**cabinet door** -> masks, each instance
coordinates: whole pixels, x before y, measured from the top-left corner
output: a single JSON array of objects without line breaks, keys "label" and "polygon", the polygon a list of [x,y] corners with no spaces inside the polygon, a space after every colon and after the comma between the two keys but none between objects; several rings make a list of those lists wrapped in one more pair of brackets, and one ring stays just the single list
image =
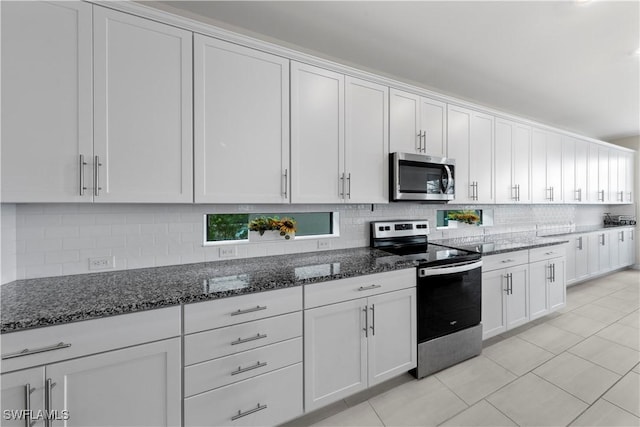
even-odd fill
[{"label": "cabinet door", "polygon": [[504,270],[497,270],[488,272],[482,274],[482,315],[483,339],[486,339],[506,331],[506,312],[505,308],[506,282],[506,278]]},{"label": "cabinet door", "polygon": [[576,146],[577,142],[575,139],[568,137],[563,137],[562,142],[562,175],[563,201],[566,203],[575,203],[579,202],[579,193],[576,184]]},{"label": "cabinet door", "polygon": [[192,33],[174,27],[96,6],[94,10],[94,72],[95,92],[94,115],[95,130],[93,167],[97,167],[98,182],[94,201],[103,202],[193,202],[192,79]]},{"label": "cabinet door", "polygon": [[195,167],[195,203],[288,203],[289,151],[289,61],[283,58],[208,37],[195,34],[194,42]]},{"label": "cabinet door", "polygon": [[[1,391],[0,395],[1,399],[2,425],[8,427],[23,427],[27,425],[25,419],[25,412],[32,411],[34,415],[45,409],[44,404],[44,368],[40,367],[0,375]],[[34,427],[41,427],[45,424],[43,419],[30,420],[33,424],[28,424]]]},{"label": "cabinet door", "polygon": [[291,162],[292,166],[291,175],[291,201],[295,203],[340,203],[344,201],[345,187],[344,162],[344,76],[330,71],[292,61],[291,66]]},{"label": "cabinet door", "polygon": [[345,78],[345,157],[346,189],[346,201],[354,203],[387,203],[389,199],[388,182],[388,146],[388,87],[350,77]]},{"label": "cabinet door", "polygon": [[310,411],[367,388],[367,338],[365,334],[367,313],[366,299],[359,299],[346,302],[328,305],[304,311],[304,336],[305,410]]},{"label": "cabinet door", "polygon": [[612,244],[610,233],[605,232],[597,233],[598,239],[598,253],[599,267],[598,271],[601,273],[611,270],[611,242]]},{"label": "cabinet door", "polygon": [[446,130],[447,107],[445,103],[422,97],[420,99],[420,128],[423,133],[423,143],[424,153],[431,156],[446,157],[447,153]]},{"label": "cabinet door", "polygon": [[368,298],[369,331],[368,336],[368,386],[370,387],[407,371],[415,367],[417,354],[416,307],[416,288],[412,288]]},{"label": "cabinet door", "polygon": [[548,132],[546,140],[546,164],[547,186],[550,191],[550,203],[563,203],[562,180],[562,137],[558,134]]},{"label": "cabinet door", "polygon": [[593,233],[588,235],[587,239],[588,241],[587,252],[588,250],[588,274],[591,275],[598,274],[600,270],[600,260],[601,233]]},{"label": "cabinet door", "polygon": [[512,166],[513,170],[513,184],[517,190],[517,201],[521,203],[531,203],[531,197],[530,173],[531,167],[531,147],[532,129],[527,126],[517,124],[514,128],[512,144],[513,160]]},{"label": "cabinet door", "polygon": [[610,230],[608,234],[609,239],[611,243],[610,246],[610,266],[613,270],[622,266],[621,257],[621,252],[623,251],[624,241],[624,230]]},{"label": "cabinet door", "polygon": [[610,200],[609,183],[609,149],[604,147],[598,147],[598,181],[599,201],[606,203],[614,200]]},{"label": "cabinet door", "polygon": [[539,261],[529,265],[530,284],[529,289],[529,320],[533,320],[545,315],[549,312],[549,306],[548,285],[551,275],[551,268],[549,262],[545,261]]},{"label": "cabinet door", "polygon": [[624,169],[624,164],[620,168],[619,159],[619,154],[618,150],[612,149],[609,152],[609,159],[608,163],[609,167],[609,199],[610,203],[623,203],[623,195],[621,198],[621,193],[624,194],[624,182],[619,180],[619,172]]},{"label": "cabinet door", "polygon": [[[84,2],[2,2],[1,40],[2,82],[2,115],[1,202],[74,202],[91,201],[91,191],[81,191],[81,175],[80,154],[89,161],[93,153],[92,100],[92,61],[91,28],[92,5]],[[90,187],[90,171],[87,170],[86,186]]]},{"label": "cabinet door", "polygon": [[589,144],[584,141],[576,140],[575,147],[575,182],[573,190],[575,192],[573,198],[565,198],[565,202],[570,202],[570,200],[580,203],[584,203],[588,201],[588,168],[589,162],[588,160]]},{"label": "cabinet door", "polygon": [[566,277],[565,272],[566,258],[556,258],[549,261],[552,269],[551,279],[548,284],[549,306],[549,310],[552,311],[558,310],[566,305]]},{"label": "cabinet door", "polygon": [[624,197],[625,203],[633,203],[635,199],[634,198],[634,181],[635,183],[634,174],[635,167],[634,162],[634,157],[639,154],[635,153],[626,153],[624,157],[625,167],[625,190]]},{"label": "cabinet door", "polygon": [[389,112],[390,152],[421,153],[421,145],[422,141],[419,132],[421,132],[420,125],[420,96],[391,88],[389,94],[390,100]]},{"label": "cabinet door", "polygon": [[549,202],[547,188],[546,165],[546,133],[534,128],[533,133],[531,151],[531,177],[532,199],[532,203],[545,203]]},{"label": "cabinet door", "polygon": [[[575,250],[570,250],[567,252],[573,252],[575,257],[575,270],[574,277],[576,281],[585,279],[589,274],[589,245],[590,243],[587,235],[576,237],[576,243]],[[565,273],[567,285],[569,282],[569,272],[568,259]]]},{"label": "cabinet door", "polygon": [[507,329],[511,329],[529,321],[529,274],[527,266],[518,266],[506,270],[506,274],[511,274],[510,292],[506,299],[507,301],[507,318],[506,323]]},{"label": "cabinet door", "polygon": [[180,341],[178,337],[168,340],[136,346],[71,360],[46,366],[46,377],[53,383],[51,391],[53,409],[69,411],[70,417],[65,426],[87,426],[98,425],[121,426],[143,425],[152,426],[176,426],[181,424],[181,380]]},{"label": "cabinet door", "polygon": [[590,203],[598,203],[602,202],[599,185],[599,162],[598,158],[599,154],[599,145],[594,143],[589,143],[588,146],[588,196],[587,201]]},{"label": "cabinet door", "polygon": [[448,157],[455,159],[456,163],[455,176],[455,198],[454,203],[468,203],[474,201],[474,189],[469,174],[471,130],[472,111],[458,107],[449,105],[448,108],[447,131],[448,149]]},{"label": "cabinet door", "polygon": [[495,152],[494,157],[495,187],[495,199],[496,203],[514,203],[516,194],[513,185],[512,154],[512,141],[514,133],[514,123],[499,119],[495,119]]},{"label": "cabinet door", "polygon": [[470,182],[475,186],[474,190],[474,201],[481,203],[494,203],[494,197],[493,172],[494,171],[493,158],[494,122],[494,117],[489,115],[473,112],[471,118],[471,127],[469,151],[469,161],[468,165]]}]

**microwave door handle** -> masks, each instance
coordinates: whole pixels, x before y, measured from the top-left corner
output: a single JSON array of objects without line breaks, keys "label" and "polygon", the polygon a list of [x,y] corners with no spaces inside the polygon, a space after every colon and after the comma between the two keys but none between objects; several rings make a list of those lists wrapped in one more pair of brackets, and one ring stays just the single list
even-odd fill
[{"label": "microwave door handle", "polygon": [[443,165],[447,175],[447,185],[445,189],[443,186],[443,194],[448,194],[449,191],[453,185],[453,178],[452,174],[451,169],[448,165]]}]

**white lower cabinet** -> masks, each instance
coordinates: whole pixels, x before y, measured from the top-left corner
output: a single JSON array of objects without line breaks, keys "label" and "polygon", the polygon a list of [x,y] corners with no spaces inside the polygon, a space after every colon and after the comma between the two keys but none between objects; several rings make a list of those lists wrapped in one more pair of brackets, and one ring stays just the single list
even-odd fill
[{"label": "white lower cabinet", "polygon": [[[568,263],[567,283],[571,284],[615,270],[633,265],[635,261],[635,227],[617,227],[612,229],[604,229],[599,231],[587,233],[572,237],[578,241],[578,245],[571,249],[574,253],[569,253],[568,259],[575,258],[575,273],[573,273],[572,264]],[[580,248],[580,240],[582,243],[582,247],[587,249],[585,257],[584,249]],[[586,266],[581,265],[586,262]]]},{"label": "white lower cabinet", "polygon": [[567,246],[566,261],[566,282],[567,286],[579,281],[586,279],[589,275],[589,240],[586,235],[582,235],[578,236],[571,236],[569,245]]},{"label": "white lower cabinet", "polygon": [[[305,411],[311,411],[410,370],[416,366],[417,349],[416,336],[416,310],[415,269],[366,276],[357,279],[346,279],[307,286],[305,300],[310,304],[326,297],[325,287],[333,288],[333,284],[342,284],[340,295],[346,299],[349,294],[342,293],[346,289],[353,290],[349,300],[318,306],[305,307],[305,342],[304,346],[305,360]],[[396,276],[405,289],[386,292],[384,284],[391,274]],[[360,294],[369,294],[369,296],[352,299]],[[319,299],[312,294],[324,295]]]},{"label": "white lower cabinet", "polygon": [[[3,418],[8,413],[11,420],[3,419],[3,425],[26,425],[23,409],[32,416],[33,425],[98,426],[179,426],[181,422],[181,390],[180,307],[164,309],[5,334],[1,337],[3,346],[2,401]],[[123,334],[125,324],[127,333]]]},{"label": "white lower cabinet", "polygon": [[528,298],[528,264],[524,264],[506,268],[482,273],[482,313],[483,339],[497,335],[507,330],[521,325],[527,322],[529,318]]},{"label": "white lower cabinet", "polygon": [[487,256],[483,258],[482,291],[482,313],[483,339],[489,338],[521,325],[563,307],[566,301],[566,286],[565,271],[566,259],[564,246],[556,245],[546,247]]},{"label": "white lower cabinet", "polygon": [[185,334],[184,341],[184,422],[186,426],[219,426],[278,425],[303,414],[302,345],[302,286],[186,305],[184,316]]},{"label": "white lower cabinet", "polygon": [[554,246],[530,250],[530,321],[541,317],[566,305],[566,286],[565,273],[566,257],[564,247],[559,248]]}]

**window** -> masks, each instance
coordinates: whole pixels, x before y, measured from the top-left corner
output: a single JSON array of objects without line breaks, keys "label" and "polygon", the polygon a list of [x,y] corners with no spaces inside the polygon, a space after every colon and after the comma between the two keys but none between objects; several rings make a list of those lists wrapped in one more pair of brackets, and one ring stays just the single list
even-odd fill
[{"label": "window", "polygon": [[296,228],[295,239],[305,238],[332,237],[339,235],[338,218],[338,212],[323,212],[317,213],[276,213],[262,214],[258,213],[246,214],[209,214],[205,215],[205,244],[212,244],[228,242],[247,242],[249,239],[249,222],[257,218],[262,217],[293,218],[296,222]]},{"label": "window", "polygon": [[452,228],[456,228],[468,226],[482,226],[493,225],[493,212],[490,210],[483,210],[477,209],[475,210],[437,210],[436,223],[437,228],[445,227]]}]

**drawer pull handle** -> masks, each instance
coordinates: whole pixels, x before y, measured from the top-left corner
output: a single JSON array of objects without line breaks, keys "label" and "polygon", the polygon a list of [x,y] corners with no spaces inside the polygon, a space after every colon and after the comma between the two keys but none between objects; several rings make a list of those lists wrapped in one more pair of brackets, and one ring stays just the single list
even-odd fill
[{"label": "drawer pull handle", "polygon": [[513,259],[508,259],[500,261],[503,263],[508,263],[516,261]]},{"label": "drawer pull handle", "polygon": [[239,366],[237,370],[231,372],[232,376],[263,367],[267,367],[267,362],[262,362],[262,363],[258,361],[255,365],[253,365],[243,368]]},{"label": "drawer pull handle", "polygon": [[231,343],[231,345],[235,345],[242,344],[248,342],[265,338],[267,338],[266,334],[261,335],[259,332],[256,336],[251,337],[242,339],[243,338],[239,338]]},{"label": "drawer pull handle", "polygon": [[552,255],[556,253],[552,251],[550,252],[546,252],[545,255]]},{"label": "drawer pull handle", "polygon": [[18,352],[8,353],[1,356],[2,361],[3,360],[35,354],[50,351],[71,347],[71,344],[69,343],[60,342],[60,343],[50,346],[33,349],[24,349]]},{"label": "drawer pull handle", "polygon": [[266,310],[268,306],[261,306],[257,306],[249,309],[242,310],[238,309],[239,310],[230,313],[231,316],[233,316],[245,314],[257,311]]},{"label": "drawer pull handle", "polygon": [[267,405],[262,405],[261,406],[259,402],[256,407],[251,409],[244,412],[240,410],[238,410],[238,414],[232,417],[230,421],[234,421],[238,419],[251,414],[262,410],[267,409]]},{"label": "drawer pull handle", "polygon": [[364,287],[362,286],[358,288],[358,291],[365,291],[374,289],[383,287],[381,286],[383,285],[379,285],[373,284],[375,285],[372,285]]}]

